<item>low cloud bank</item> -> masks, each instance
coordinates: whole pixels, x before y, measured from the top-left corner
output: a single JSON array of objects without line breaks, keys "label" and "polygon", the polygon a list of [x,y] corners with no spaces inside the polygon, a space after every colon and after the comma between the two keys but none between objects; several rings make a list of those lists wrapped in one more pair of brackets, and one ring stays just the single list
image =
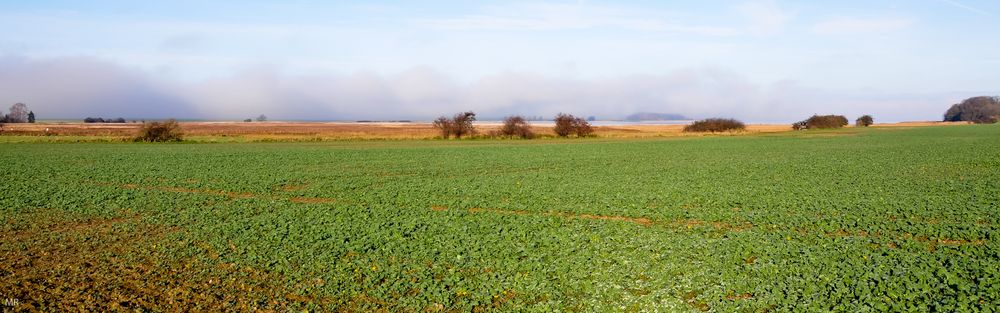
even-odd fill
[{"label": "low cloud bank", "polygon": [[950,104],[978,93],[956,92],[899,94],[868,91],[839,92],[797,85],[793,80],[760,85],[736,73],[722,69],[707,68],[680,70],[658,75],[639,75],[602,79],[584,79],[544,76],[527,73],[503,73],[486,76],[468,83],[461,83],[431,68],[419,67],[392,75],[380,75],[363,72],[345,75],[326,74],[292,75],[269,67],[249,68],[229,76],[194,82],[175,81],[158,77],[151,73],[88,57],[35,59],[3,56],[0,60],[0,103],[24,102],[42,118],[81,118],[87,116],[146,118],[241,119],[265,114],[274,119],[328,120],[397,119],[427,120],[439,115],[472,109],[484,118],[497,118],[510,114],[552,116],[559,112],[616,120],[634,112],[675,113],[697,118],[718,116],[739,118],[751,122],[791,122],[813,114],[874,115],[878,121],[937,120]]}]

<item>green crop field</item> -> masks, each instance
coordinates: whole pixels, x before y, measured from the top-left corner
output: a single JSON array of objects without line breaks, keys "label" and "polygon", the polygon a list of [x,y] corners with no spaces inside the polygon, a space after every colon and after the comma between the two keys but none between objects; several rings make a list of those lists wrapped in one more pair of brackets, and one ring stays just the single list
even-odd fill
[{"label": "green crop field", "polygon": [[451,311],[709,311],[732,312],[785,311],[991,311],[1000,305],[1000,126],[952,126],[902,129],[850,129],[741,136],[632,140],[575,139],[571,140],[363,141],[355,142],[182,144],[96,143],[0,143],[0,298],[19,300],[19,308],[193,310],[246,309],[420,312]]}]

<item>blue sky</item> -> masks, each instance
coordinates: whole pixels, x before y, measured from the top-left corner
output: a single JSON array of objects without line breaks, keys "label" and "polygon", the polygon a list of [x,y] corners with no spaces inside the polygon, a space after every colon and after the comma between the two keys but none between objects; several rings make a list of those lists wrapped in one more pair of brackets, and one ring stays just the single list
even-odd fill
[{"label": "blue sky", "polygon": [[0,102],[24,102],[45,117],[107,116],[207,118],[230,119],[266,114],[279,119],[332,119],[425,118],[460,110],[474,110],[495,117],[511,114],[546,115],[562,112],[616,118],[639,111],[678,113],[694,117],[727,116],[758,122],[787,122],[815,113],[872,114],[884,121],[937,119],[949,105],[971,95],[1000,94],[1000,43],[1000,2],[962,0],[858,1],[553,1],[539,2],[433,1],[365,2],[336,1],[8,1],[0,2]]}]

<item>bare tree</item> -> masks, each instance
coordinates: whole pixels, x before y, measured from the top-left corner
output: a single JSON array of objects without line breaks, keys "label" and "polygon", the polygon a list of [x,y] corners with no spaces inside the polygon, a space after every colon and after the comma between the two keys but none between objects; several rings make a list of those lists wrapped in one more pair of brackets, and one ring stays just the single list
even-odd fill
[{"label": "bare tree", "polygon": [[467,112],[456,113],[451,119],[444,116],[439,117],[433,122],[433,126],[441,131],[442,137],[446,139],[451,137],[453,135],[457,138],[461,138],[464,136],[475,134],[475,129],[473,123],[476,119],[475,113],[469,111]]},{"label": "bare tree", "polygon": [[260,122],[264,122],[268,119],[266,115],[262,114],[256,118],[256,121]]},{"label": "bare tree", "polygon": [[452,120],[452,132],[456,138],[460,138],[466,135],[471,135],[475,133],[474,127],[472,123],[476,120],[476,116],[474,112],[468,111],[469,112],[457,113]]},{"label": "bare tree", "polygon": [[439,130],[442,134],[442,138],[446,139],[450,138],[453,126],[452,125],[452,121],[445,116],[441,116],[433,122],[433,126]]},{"label": "bare tree", "polygon": [[10,108],[10,112],[8,115],[8,122],[13,123],[24,123],[28,122],[28,114],[29,112],[25,104],[21,103],[16,103]]}]

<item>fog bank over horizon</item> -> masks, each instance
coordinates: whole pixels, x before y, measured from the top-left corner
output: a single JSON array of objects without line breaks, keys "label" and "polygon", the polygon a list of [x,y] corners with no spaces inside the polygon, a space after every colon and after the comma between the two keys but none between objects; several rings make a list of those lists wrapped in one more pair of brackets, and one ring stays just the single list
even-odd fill
[{"label": "fog bank over horizon", "polygon": [[42,119],[73,119],[87,117],[168,118],[221,120],[240,120],[264,114],[274,120],[426,120],[470,109],[486,119],[514,114],[549,117],[561,112],[604,119],[619,119],[636,112],[676,113],[692,118],[731,117],[751,122],[788,122],[802,119],[812,114],[843,114],[849,117],[872,113],[879,122],[922,120],[938,120],[951,103],[985,92],[965,91],[919,94],[892,93],[873,90],[836,91],[814,86],[804,86],[790,79],[761,85],[734,71],[710,67],[682,69],[656,75],[640,74],[598,79],[586,79],[520,72],[505,72],[485,76],[465,83],[429,67],[415,67],[389,76],[363,71],[346,74],[316,72],[308,74],[288,74],[273,66],[246,67],[228,75],[194,81],[182,81],[92,57],[33,58],[0,56],[0,101],[25,103]]}]

